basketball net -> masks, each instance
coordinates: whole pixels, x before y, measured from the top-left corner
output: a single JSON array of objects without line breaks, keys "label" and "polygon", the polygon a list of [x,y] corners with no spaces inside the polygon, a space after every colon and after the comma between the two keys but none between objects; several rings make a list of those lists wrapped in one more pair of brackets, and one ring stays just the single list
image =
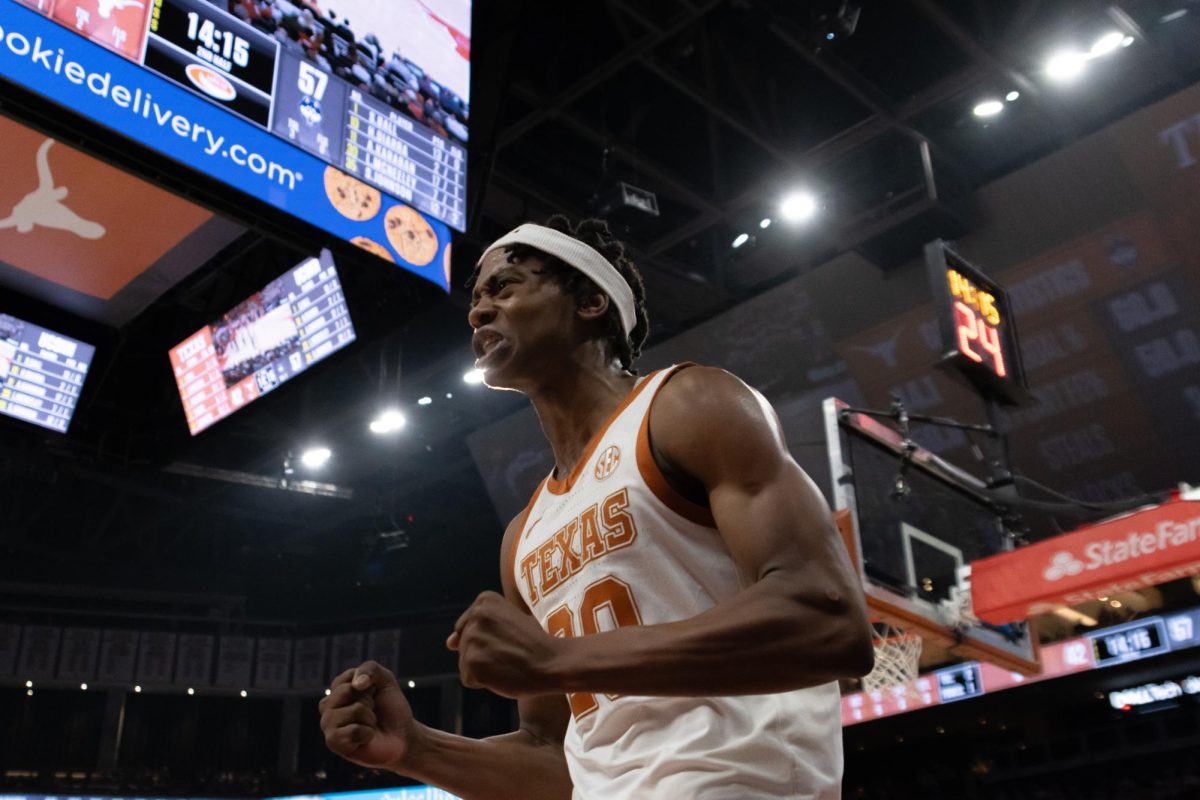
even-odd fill
[{"label": "basketball net", "polygon": [[874,637],[875,665],[871,672],[861,679],[863,691],[872,692],[911,682],[917,678],[919,673],[919,663],[923,641],[920,637],[886,622],[876,625]]}]

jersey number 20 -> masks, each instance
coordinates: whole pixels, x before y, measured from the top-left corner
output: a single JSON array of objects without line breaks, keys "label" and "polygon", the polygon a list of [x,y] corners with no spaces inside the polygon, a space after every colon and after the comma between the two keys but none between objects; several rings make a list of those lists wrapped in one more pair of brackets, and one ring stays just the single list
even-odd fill
[{"label": "jersey number 20", "polygon": [[[584,591],[578,612],[581,631],[576,626],[576,615],[569,606],[564,604],[553,611],[546,619],[546,628],[551,635],[565,637],[595,634],[605,630],[642,624],[640,614],[629,585],[611,575],[589,585]],[[573,715],[577,721],[598,709],[598,700],[593,693],[577,692],[566,695]],[[609,617],[610,623],[602,627],[602,617]],[[612,700],[618,695],[606,695]]]}]

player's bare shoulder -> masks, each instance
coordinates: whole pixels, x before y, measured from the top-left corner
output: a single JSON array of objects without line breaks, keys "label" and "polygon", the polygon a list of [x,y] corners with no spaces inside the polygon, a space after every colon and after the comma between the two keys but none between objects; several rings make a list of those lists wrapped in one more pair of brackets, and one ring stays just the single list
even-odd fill
[{"label": "player's bare shoulder", "polygon": [[764,396],[736,376],[722,369],[702,366],[692,366],[681,370],[663,385],[652,406],[650,422],[650,438],[656,456],[708,484],[728,469],[769,469],[788,456],[777,417]]},{"label": "player's bare shoulder", "polygon": [[698,426],[706,435],[719,434],[714,428],[724,423],[752,424],[756,422],[774,425],[775,415],[764,397],[738,377],[723,369],[696,365],[681,369],[664,384],[656,396],[652,410],[652,433],[671,438],[676,429],[681,429],[689,435],[695,435]]}]

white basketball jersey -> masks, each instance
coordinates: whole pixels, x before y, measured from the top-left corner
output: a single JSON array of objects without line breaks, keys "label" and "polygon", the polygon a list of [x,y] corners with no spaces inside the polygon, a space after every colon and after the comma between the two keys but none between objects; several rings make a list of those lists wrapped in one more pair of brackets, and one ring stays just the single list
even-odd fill
[{"label": "white basketball jersey", "polygon": [[[659,388],[679,366],[644,377],[589,444],[582,459],[564,480],[546,479],[531,499],[509,566],[526,604],[545,629],[555,636],[582,636],[629,625],[654,625],[694,617],[745,586],[707,509],[688,501],[671,488],[653,460],[648,435],[650,405]],[[839,797],[842,763],[839,689],[832,683],[782,694],[703,698],[618,696],[584,693],[567,695],[573,716],[564,742],[576,800],[752,800],[756,798],[809,798],[831,800]]]}]

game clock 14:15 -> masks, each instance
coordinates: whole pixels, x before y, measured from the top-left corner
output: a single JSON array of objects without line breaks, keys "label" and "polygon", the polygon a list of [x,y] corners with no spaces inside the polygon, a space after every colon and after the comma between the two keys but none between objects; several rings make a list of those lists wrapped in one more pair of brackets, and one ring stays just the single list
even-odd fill
[{"label": "game clock 14:15", "polygon": [[[264,126],[268,125],[278,47],[278,42],[204,0],[153,0],[145,61],[145,66],[155,70],[191,89],[200,91],[219,104]],[[187,69],[193,65],[209,68],[231,79],[226,83],[214,78],[215,86],[204,79],[204,74]]]}]

